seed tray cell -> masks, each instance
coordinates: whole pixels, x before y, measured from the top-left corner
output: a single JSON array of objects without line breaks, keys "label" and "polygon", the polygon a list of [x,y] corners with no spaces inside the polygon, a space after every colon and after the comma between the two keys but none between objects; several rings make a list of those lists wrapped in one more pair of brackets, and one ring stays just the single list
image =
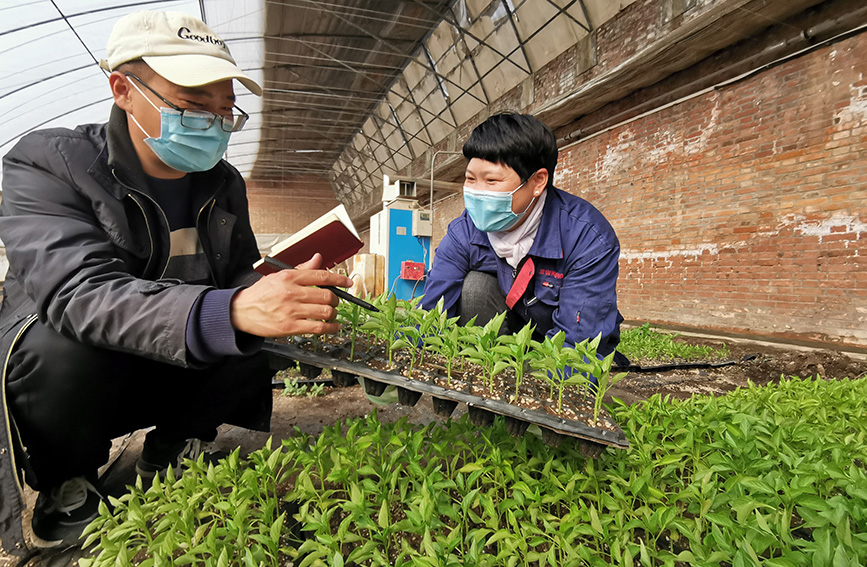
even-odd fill
[{"label": "seed tray cell", "polygon": [[[429,395],[434,399],[435,411],[440,407],[442,416],[451,415],[458,403],[466,403],[469,408],[471,421],[479,426],[488,420],[481,412],[506,416],[509,429],[514,435],[523,435],[529,424],[535,424],[549,432],[544,434],[546,443],[553,444],[563,442],[556,435],[577,438],[584,454],[597,456],[607,446],[624,449],[629,447],[629,443],[622,431],[615,423],[613,431],[592,427],[582,422],[556,417],[542,411],[530,410],[501,401],[488,399],[461,391],[445,388],[431,383],[407,378],[396,372],[378,370],[361,363],[345,361],[323,353],[314,353],[291,344],[266,341],[264,348],[269,354],[289,358],[297,361],[302,365],[314,366],[352,375],[364,378],[365,388],[384,390],[386,385],[397,385],[399,394],[403,390]],[[444,407],[439,406],[444,402],[450,402]]]}]

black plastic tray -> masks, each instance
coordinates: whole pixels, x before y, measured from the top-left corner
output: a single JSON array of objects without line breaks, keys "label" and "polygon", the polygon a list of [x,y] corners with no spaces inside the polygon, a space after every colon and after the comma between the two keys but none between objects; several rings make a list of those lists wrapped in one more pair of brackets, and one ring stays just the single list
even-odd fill
[{"label": "black plastic tray", "polygon": [[615,432],[591,427],[584,423],[556,417],[540,411],[526,409],[500,401],[487,399],[467,393],[416,380],[409,379],[395,372],[387,372],[371,368],[364,364],[345,361],[326,354],[309,352],[295,345],[266,341],[264,348],[266,352],[310,365],[332,369],[429,395],[438,398],[465,403],[469,406],[481,408],[496,414],[545,427],[557,433],[587,441],[623,449],[628,448],[629,443],[622,431],[615,423]]}]

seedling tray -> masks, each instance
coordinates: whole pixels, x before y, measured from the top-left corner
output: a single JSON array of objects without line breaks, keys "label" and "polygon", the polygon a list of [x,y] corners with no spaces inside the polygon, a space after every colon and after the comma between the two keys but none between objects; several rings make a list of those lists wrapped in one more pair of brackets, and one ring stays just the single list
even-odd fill
[{"label": "seedling tray", "polygon": [[343,360],[324,353],[314,353],[292,344],[266,341],[264,348],[273,357],[292,359],[304,365],[330,369],[340,374],[363,377],[368,393],[376,395],[376,384],[397,386],[399,394],[412,405],[417,402],[420,394],[429,394],[433,399],[436,410],[436,405],[456,406],[458,402],[467,404],[474,422],[478,424],[483,423],[485,411],[505,417],[509,430],[517,435],[523,434],[530,423],[542,427],[543,440],[552,445],[558,445],[563,439],[557,436],[565,436],[582,442],[582,451],[589,456],[596,456],[607,446],[623,449],[630,447],[628,441],[620,428],[614,423],[613,430],[595,428],[581,422],[553,416],[541,411],[528,409],[512,405],[502,401],[488,399],[457,390],[447,388],[434,384],[407,378],[396,372],[379,370],[362,363]]}]

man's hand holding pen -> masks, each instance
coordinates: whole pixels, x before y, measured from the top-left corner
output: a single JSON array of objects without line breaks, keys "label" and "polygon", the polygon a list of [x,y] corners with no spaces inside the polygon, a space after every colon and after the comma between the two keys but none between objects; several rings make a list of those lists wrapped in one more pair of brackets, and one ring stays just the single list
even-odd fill
[{"label": "man's hand holding pen", "polygon": [[232,300],[230,317],[234,328],[254,335],[265,337],[278,337],[292,335],[334,333],[339,330],[339,324],[335,322],[338,297],[331,291],[321,286],[351,287],[353,282],[346,276],[320,269],[321,256],[317,253],[311,260],[297,266],[292,270],[282,270],[263,277],[253,285],[238,292]]}]

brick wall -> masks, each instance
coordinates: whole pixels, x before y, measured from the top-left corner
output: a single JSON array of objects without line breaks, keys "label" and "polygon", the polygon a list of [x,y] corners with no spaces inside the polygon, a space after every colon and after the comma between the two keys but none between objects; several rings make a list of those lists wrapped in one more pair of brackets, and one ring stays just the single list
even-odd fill
[{"label": "brick wall", "polygon": [[867,34],[861,34],[769,69],[747,79],[681,103],[561,150],[557,185],[591,201],[607,216],[618,232],[622,249],[619,304],[625,318],[769,336],[867,345],[867,129],[867,60]]},{"label": "brick wall", "polygon": [[327,178],[310,176],[278,181],[256,181],[247,183],[247,195],[250,207],[251,221],[255,234],[281,234],[294,233],[328,211],[339,205]]},{"label": "brick wall", "polygon": [[[698,96],[561,149],[555,181],[559,187],[593,202],[615,226],[622,246],[619,306],[626,319],[772,338],[867,346],[867,129],[867,34],[862,34],[803,55],[732,84]],[[455,197],[436,204],[434,242],[438,242],[448,222],[462,212],[462,199]],[[601,121],[631,104],[623,99],[583,118],[588,122]],[[700,65],[670,80],[675,85],[689,81],[707,70]],[[662,83],[635,95],[631,103],[654,97],[667,87]],[[717,61],[737,58],[737,54],[718,54]]]},{"label": "brick wall", "polygon": [[[626,319],[787,340],[813,341],[867,347],[867,271],[864,258],[867,238],[867,87],[867,32],[805,53],[777,65],[761,67],[774,59],[769,50],[790,40],[797,32],[845,17],[852,9],[846,0],[829,0],[784,22],[769,22],[769,28],[658,82],[573,119],[555,132],[559,137],[608,129],[562,149],[555,181],[561,188],[590,200],[609,218],[619,235],[622,248],[619,306]],[[597,30],[596,66],[580,66],[581,45],[568,50],[534,75],[531,89],[515,88],[431,151],[459,149],[472,129],[494,111],[505,108],[537,113],[605,71],[619,65],[637,46],[678,25],[681,19],[666,19],[666,1],[640,0]],[[460,195],[436,202],[433,244],[438,243],[449,221],[464,210]],[[675,103],[687,94],[758,67],[762,69],[740,80]],[[429,176],[429,154],[408,167],[405,175]],[[456,167],[441,181],[459,181]]]}]

